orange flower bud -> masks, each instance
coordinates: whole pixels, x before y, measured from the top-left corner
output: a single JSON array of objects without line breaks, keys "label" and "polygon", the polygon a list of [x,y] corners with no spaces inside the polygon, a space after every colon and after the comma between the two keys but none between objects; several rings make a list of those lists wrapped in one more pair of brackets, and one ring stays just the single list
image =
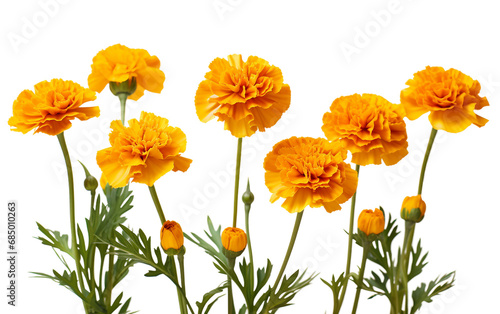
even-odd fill
[{"label": "orange flower bud", "polygon": [[170,249],[179,250],[183,245],[184,241],[184,237],[183,232],[181,226],[177,222],[173,221],[168,221],[167,219],[164,223],[161,229],[161,242],[162,248],[166,251]]},{"label": "orange flower bud", "polygon": [[422,199],[421,195],[409,197],[405,197],[402,205],[401,212],[401,217],[405,220],[415,222],[420,222],[424,217],[426,210],[426,203]]},{"label": "orange flower bud", "polygon": [[384,230],[385,224],[384,213],[378,208],[374,210],[375,211],[366,209],[361,212],[358,218],[358,229],[363,232],[368,236],[372,234],[378,235]]},{"label": "orange flower bud", "polygon": [[223,231],[221,236],[222,244],[224,248],[228,254],[224,254],[229,258],[234,258],[238,256],[243,252],[246,247],[247,243],[247,235],[242,229],[229,227]]}]

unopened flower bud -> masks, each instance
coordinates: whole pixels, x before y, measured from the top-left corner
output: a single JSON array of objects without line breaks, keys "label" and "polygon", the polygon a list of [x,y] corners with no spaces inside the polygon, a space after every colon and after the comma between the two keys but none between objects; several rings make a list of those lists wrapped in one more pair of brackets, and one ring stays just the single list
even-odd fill
[{"label": "unopened flower bud", "polygon": [[385,220],[383,212],[379,209],[377,207],[374,211],[366,209],[361,212],[358,218],[358,229],[363,232],[366,236],[370,237],[370,235],[377,235],[384,231],[385,225]]},{"label": "unopened flower bud", "polygon": [[174,255],[183,254],[185,251],[183,244],[184,244],[184,237],[183,232],[181,226],[177,222],[173,221],[165,221],[161,229],[160,238],[161,236],[161,245],[165,252],[169,255]]},{"label": "unopened flower bud", "polygon": [[426,205],[422,198],[420,194],[419,195],[410,197],[405,197],[402,205],[401,212],[401,216],[404,220],[414,222],[420,222],[424,217],[426,210]]},{"label": "unopened flower bud", "polygon": [[86,190],[91,191],[95,191],[98,186],[98,182],[97,180],[94,176],[90,175],[89,175],[85,178],[84,182],[84,186]]},{"label": "unopened flower bud", "polygon": [[237,257],[242,254],[246,247],[247,243],[247,235],[242,229],[229,227],[222,232],[221,239],[223,247],[223,252],[226,257],[230,259],[233,259]]},{"label": "unopened flower bud", "polygon": [[250,187],[249,180],[247,183],[247,188],[245,192],[244,192],[242,196],[242,200],[245,205],[251,205],[254,200],[254,194],[251,192]]}]

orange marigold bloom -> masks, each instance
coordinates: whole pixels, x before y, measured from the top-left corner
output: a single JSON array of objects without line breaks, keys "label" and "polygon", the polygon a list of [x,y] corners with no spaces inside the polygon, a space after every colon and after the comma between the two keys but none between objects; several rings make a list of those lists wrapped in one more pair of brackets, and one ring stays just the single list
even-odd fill
[{"label": "orange marigold bloom", "polygon": [[324,206],[328,213],[340,209],[340,205],[352,197],[357,187],[357,173],[344,161],[347,156],[347,151],[339,141],[330,142],[325,139],[305,137],[293,137],[275,144],[272,151],[267,155],[264,162],[265,174],[265,182],[272,194],[270,202],[274,202],[282,196],[285,200],[282,206],[291,213],[302,211],[306,206],[315,207]]},{"label": "orange marigold bloom", "polygon": [[381,164],[382,159],[387,166],[395,164],[408,154],[408,148],[406,126],[404,120],[404,110],[402,106],[393,104],[380,96],[371,94],[355,95],[340,97],[334,100],[330,108],[330,112],[324,113],[322,129],[329,140],[335,140],[340,139],[342,143],[352,154],[352,162],[359,165]]},{"label": "orange marigold bloom", "polygon": [[131,81],[134,77],[137,82],[137,90],[127,99],[137,100],[144,95],[144,89],[158,94],[162,91],[165,78],[164,73],[159,69],[160,65],[160,60],[155,56],[151,56],[145,49],[132,49],[120,44],[117,44],[100,51],[93,59],[92,67],[92,72],[88,78],[89,88],[100,93],[109,82],[114,82],[118,83],[126,81]]},{"label": "orange marigold bloom", "polygon": [[441,67],[431,67],[427,66],[425,70],[415,73],[413,79],[408,80],[406,83],[409,87],[401,91],[401,102],[405,108],[407,117],[411,120],[415,120],[425,113],[430,111],[429,120],[433,128],[439,130],[444,130],[448,132],[455,133],[461,132],[472,124],[482,128],[489,120],[477,115],[474,111],[489,105],[488,100],[484,97],[478,95],[481,88],[479,82],[457,70],[453,69],[445,70]]},{"label": "orange marigold bloom", "polygon": [[180,129],[168,125],[168,120],[150,113],[142,112],[139,121],[135,119],[129,120],[129,127],[124,127],[120,120],[116,120],[111,123],[112,131],[109,136],[111,147],[101,150],[97,152],[97,162],[103,173],[100,182],[107,182],[114,188],[125,186],[131,177],[136,182],[142,183],[152,186],[154,182],[169,171],[186,171],[189,167],[192,160],[179,155],[186,150],[186,136]]},{"label": "orange marigold bloom", "polygon": [[374,234],[379,234],[384,231],[385,225],[385,221],[383,212],[379,209],[377,207],[374,211],[366,209],[361,212],[358,218],[358,229],[363,232],[367,235]]},{"label": "orange marigold bloom", "polygon": [[174,221],[170,221],[166,220],[163,224],[161,228],[160,237],[161,241],[161,245],[164,250],[174,249],[175,250],[179,250],[183,246],[184,242],[184,237],[181,225]]},{"label": "orange marigold bloom", "polygon": [[19,94],[13,105],[13,116],[9,119],[8,123],[13,129],[24,134],[34,129],[34,133],[42,132],[51,135],[57,135],[71,127],[71,120],[77,118],[81,120],[87,120],[100,115],[99,107],[81,107],[84,102],[96,100],[95,92],[71,81],[67,81],[60,79],[53,79],[49,82],[44,80],[34,86],[35,92],[29,90],[25,90]]},{"label": "orange marigold bloom", "polygon": [[210,70],[205,76],[206,80],[201,82],[196,93],[195,104],[198,117],[202,122],[206,122],[217,116],[219,121],[224,121],[224,128],[230,131],[232,135],[239,138],[253,135],[257,130],[262,131],[275,125],[285,111],[289,108],[291,95],[289,85],[283,83],[283,78],[280,68],[271,65],[263,59],[251,55],[244,63],[241,54],[228,55],[228,60],[220,58],[215,59],[209,66]]}]

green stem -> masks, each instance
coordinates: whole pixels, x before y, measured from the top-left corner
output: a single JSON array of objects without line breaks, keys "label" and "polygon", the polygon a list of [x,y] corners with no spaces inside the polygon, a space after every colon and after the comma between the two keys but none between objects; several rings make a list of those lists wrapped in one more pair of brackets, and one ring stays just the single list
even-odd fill
[{"label": "green stem", "polygon": [[360,295],[362,286],[366,263],[369,250],[371,243],[367,241],[363,243],[363,250],[362,261],[358,280],[357,285],[356,293],[353,307],[352,314],[356,313]]},{"label": "green stem", "polygon": [[424,178],[427,164],[431,150],[432,147],[437,133],[437,129],[432,128],[432,129],[428,143],[421,170],[419,184],[418,190],[418,194],[421,195],[422,193]]},{"label": "green stem", "polygon": [[[353,236],[354,232],[353,229],[354,227],[355,209],[357,193],[357,188],[356,191],[351,199],[350,222],[349,226],[348,249],[346,265],[345,276],[345,281],[343,285],[343,289],[339,301],[338,311],[334,311],[335,314],[339,312],[346,294],[349,278],[352,253]],[[360,165],[356,165],[355,169],[358,176],[358,182],[359,184],[359,179]]]},{"label": "green stem", "polygon": [[154,203],[158,214],[162,224],[166,221],[166,219],[163,211],[155,188],[153,184],[152,186],[149,187],[149,190]]},{"label": "green stem", "polygon": [[[95,255],[96,247],[95,243],[89,243],[90,247],[90,254],[89,269],[91,278],[91,282],[90,293],[91,293],[95,290],[96,286],[95,273]],[[92,213],[94,209],[95,195],[95,190],[94,190],[92,191],[91,192],[91,204],[90,209],[91,213]]]},{"label": "green stem", "polygon": [[[71,233],[72,249],[76,265],[76,271],[78,279],[82,293],[85,289],[84,284],[82,276],[82,270],[80,262],[80,253],[77,246],[76,229],[75,208],[73,175],[71,163],[64,135],[64,131],[63,133],[58,134],[57,137],[62,150],[67,170],[69,190],[70,214],[70,223]],[[85,312],[88,313],[87,305],[84,301]]]},{"label": "green stem", "polygon": [[[178,287],[177,286],[178,304],[179,302],[180,313],[182,314],[186,314],[186,312],[184,310],[184,298],[183,291]],[[173,270],[175,275],[175,281],[178,282],[178,277],[177,268],[175,262],[176,261],[172,261]],[[166,258],[173,258],[173,256],[169,256]]]},{"label": "green stem", "polygon": [[271,295],[275,292],[282,277],[292,252],[297,235],[304,211],[305,210],[302,211],[297,213],[297,215],[294,227],[288,248],[283,262],[277,278],[273,287],[271,291]]},{"label": "green stem", "polygon": [[240,169],[241,164],[242,142],[242,138],[238,138],[237,154],[236,159],[235,179],[234,198],[233,220],[233,228],[236,228],[237,218],[238,196],[239,185]]},{"label": "green stem", "polygon": [[[233,314],[234,312],[234,304],[232,286],[232,281],[229,275],[230,274],[227,275],[228,281],[228,314]],[[233,270],[235,265],[235,258],[228,258],[229,265],[231,270]]]},{"label": "green stem", "polygon": [[186,314],[188,313],[187,304],[187,298],[185,280],[185,276],[184,259],[184,255],[182,254],[177,255],[177,256],[180,268],[181,280],[181,284],[183,295],[183,308],[181,312]]},{"label": "green stem", "polygon": [[245,226],[247,237],[247,243],[249,255],[251,271],[250,276],[250,285],[253,292],[254,284],[254,273],[253,254],[250,233],[249,220],[250,206],[252,205],[245,205]]},{"label": "green stem", "polygon": [[114,268],[114,247],[110,246],[108,254],[108,263],[109,261],[108,268],[108,273],[106,289],[105,293],[106,299],[106,308],[110,310],[112,303],[112,293],[114,282],[113,284]]},{"label": "green stem", "polygon": [[409,302],[408,283],[408,271],[410,256],[416,223],[410,221],[406,221],[405,226],[405,232],[403,248],[403,260],[402,264],[403,270],[402,274],[403,276],[403,285],[405,296],[405,309],[406,309],[405,313],[408,313]]},{"label": "green stem", "polygon": [[125,124],[125,116],[126,106],[126,102],[128,95],[127,93],[120,93],[119,92],[118,97],[120,101],[121,109],[121,121],[124,126]]}]

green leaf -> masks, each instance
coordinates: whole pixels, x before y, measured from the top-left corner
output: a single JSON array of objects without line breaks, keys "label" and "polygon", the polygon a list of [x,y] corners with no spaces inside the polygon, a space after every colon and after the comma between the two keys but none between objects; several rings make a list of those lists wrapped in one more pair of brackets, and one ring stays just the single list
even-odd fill
[{"label": "green leaf", "polygon": [[321,279],[323,283],[324,283],[331,289],[333,293],[333,297],[334,313],[338,313],[340,309],[340,297],[342,289],[342,288],[346,282],[345,277],[343,272],[339,277],[338,279],[335,279],[335,275],[332,275],[332,279],[330,283],[326,281],[327,280]]},{"label": "green leaf", "polygon": [[36,238],[42,242],[42,244],[52,247],[70,255],[73,259],[74,257],[73,252],[69,245],[69,236],[65,234],[60,235],[60,232],[47,229],[37,222],[38,229],[40,230],[45,237],[38,237]]},{"label": "green leaf", "polygon": [[284,277],[278,290],[275,294],[270,294],[269,300],[266,307],[270,312],[274,313],[279,309],[293,304],[290,302],[300,290],[310,284],[317,275],[313,273],[312,275],[305,279],[303,279],[305,275],[307,270],[302,272],[299,277],[299,269],[289,277],[284,276]]},{"label": "green leaf", "polygon": [[433,297],[453,287],[455,280],[455,272],[451,272],[432,281],[427,285],[423,283],[417,288],[412,292],[413,305],[410,312],[412,314],[416,313],[422,305],[424,301],[430,303]]},{"label": "green leaf", "polygon": [[[198,314],[210,313],[209,312],[209,311],[214,304],[219,298],[223,296],[223,295],[218,296],[215,300],[210,303],[208,303],[214,296],[223,292],[228,286],[227,282],[222,283],[222,284],[208,292],[204,294],[203,298],[201,302],[196,302],[196,304],[198,308]],[[206,307],[206,311],[203,311],[205,308]]]}]

